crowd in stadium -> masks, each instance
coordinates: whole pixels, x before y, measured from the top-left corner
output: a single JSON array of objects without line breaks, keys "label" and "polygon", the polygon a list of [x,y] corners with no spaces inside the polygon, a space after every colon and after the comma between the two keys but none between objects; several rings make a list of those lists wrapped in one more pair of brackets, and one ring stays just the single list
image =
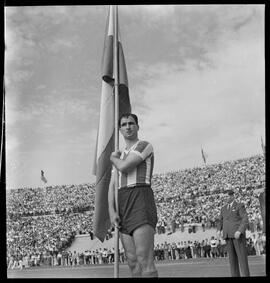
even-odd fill
[{"label": "crowd in stadium", "polygon": [[[84,252],[70,251],[64,251],[44,252],[22,256],[21,257],[11,256],[8,260],[8,269],[14,269],[16,268],[21,269],[36,266],[67,266],[74,267],[82,265],[105,264],[109,264],[114,262],[114,247],[110,248],[102,248],[90,250],[85,250]],[[154,253],[155,261],[160,261],[167,260],[171,261],[176,260],[196,258],[214,258],[227,257],[228,255],[225,240],[219,239],[218,241],[213,235],[210,239],[206,238],[201,241],[185,241],[169,243],[165,242],[154,246]],[[248,255],[261,255],[266,253],[266,238],[261,231],[251,237],[247,237],[247,247]],[[123,263],[126,261],[123,248],[119,249],[119,262]]]},{"label": "crowd in stadium", "polygon": [[[24,188],[7,190],[7,258],[9,268],[21,262],[27,258],[30,265],[34,265],[41,261],[40,257],[50,259],[52,265],[60,261],[61,253],[61,263],[86,262],[92,262],[82,255],[70,256],[65,255],[65,249],[71,245],[76,234],[84,234],[89,233],[93,237],[92,231],[94,207],[94,184],[83,184],[79,185],[48,186],[44,188]],[[170,234],[178,230],[188,229],[190,233],[195,233],[199,226],[206,230],[215,226],[220,210],[224,202],[224,192],[228,187],[235,190],[236,199],[244,203],[248,213],[250,225],[248,229],[252,232],[260,232],[262,228],[262,220],[258,198],[255,192],[259,188],[264,188],[265,162],[263,155],[258,155],[249,158],[167,173],[154,175],[152,185],[156,200],[159,220],[155,231],[159,234],[165,233]],[[196,243],[190,243],[190,252],[183,251],[184,247],[171,248],[175,251],[167,252],[159,252],[159,256],[156,255],[156,260],[169,257],[173,259],[182,258],[188,258],[187,253],[193,256],[203,256],[203,243],[200,243],[200,252],[197,251]],[[108,256],[107,262],[111,261],[112,256]],[[77,258],[76,261],[64,258],[70,258]],[[251,240],[255,250],[254,238]],[[97,255],[93,258],[103,258]],[[109,248],[106,253],[111,254]],[[95,251],[87,251],[91,254]]]},{"label": "crowd in stadium", "polygon": [[183,171],[167,173],[154,176],[154,189],[158,206],[159,220],[158,226],[165,227],[160,229],[164,231],[166,224],[171,222],[176,228],[186,223],[195,225],[200,223],[208,227],[214,227],[220,211],[220,209],[224,202],[223,192],[229,188],[234,189],[236,199],[244,203],[247,210],[251,225],[259,226],[261,223],[261,216],[258,199],[253,190],[264,186],[265,166],[263,155],[250,158],[190,169],[187,169]]}]

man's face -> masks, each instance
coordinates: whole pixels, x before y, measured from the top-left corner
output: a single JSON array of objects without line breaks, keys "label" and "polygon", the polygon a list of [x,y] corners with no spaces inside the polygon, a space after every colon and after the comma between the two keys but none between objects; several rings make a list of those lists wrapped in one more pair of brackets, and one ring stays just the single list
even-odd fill
[{"label": "man's face", "polygon": [[131,116],[127,117],[129,118],[123,117],[121,120],[120,127],[120,131],[124,138],[129,140],[133,140],[137,138],[137,133],[139,129],[139,127],[136,123],[133,117]]},{"label": "man's face", "polygon": [[234,195],[232,194],[228,194],[227,197],[227,202],[230,203],[234,200]]}]

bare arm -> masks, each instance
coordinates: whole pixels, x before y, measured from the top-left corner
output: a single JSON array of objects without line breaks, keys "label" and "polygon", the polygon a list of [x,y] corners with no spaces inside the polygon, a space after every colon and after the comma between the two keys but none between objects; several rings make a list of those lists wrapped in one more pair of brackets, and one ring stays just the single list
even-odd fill
[{"label": "bare arm", "polygon": [[122,160],[121,158],[120,160],[120,152],[118,151],[112,153],[110,159],[114,166],[120,171],[124,173],[127,173],[131,171],[139,165],[143,160],[140,156],[133,152],[132,152],[128,155],[126,159]]}]

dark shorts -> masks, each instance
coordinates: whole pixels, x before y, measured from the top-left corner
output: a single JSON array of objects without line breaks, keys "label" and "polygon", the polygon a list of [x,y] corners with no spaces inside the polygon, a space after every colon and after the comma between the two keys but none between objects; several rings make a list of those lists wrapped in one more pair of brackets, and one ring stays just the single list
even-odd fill
[{"label": "dark shorts", "polygon": [[144,224],[149,224],[155,229],[157,222],[157,211],[154,199],[154,195],[151,186],[138,186],[140,187],[125,188],[121,188],[118,192],[119,214],[121,222],[120,224],[121,228],[118,230],[122,233],[132,235],[135,229],[139,227]]}]

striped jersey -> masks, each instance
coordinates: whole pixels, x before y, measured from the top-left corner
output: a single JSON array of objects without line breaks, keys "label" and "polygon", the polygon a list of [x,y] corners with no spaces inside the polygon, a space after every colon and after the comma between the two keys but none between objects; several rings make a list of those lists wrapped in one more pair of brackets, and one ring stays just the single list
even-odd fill
[{"label": "striped jersey", "polygon": [[136,185],[151,185],[151,180],[153,171],[154,161],[154,154],[152,145],[148,141],[139,141],[132,146],[129,150],[123,150],[119,159],[125,160],[130,152],[134,153],[141,157],[143,161],[134,169],[128,173],[124,173],[119,171],[119,188],[128,187]]}]

